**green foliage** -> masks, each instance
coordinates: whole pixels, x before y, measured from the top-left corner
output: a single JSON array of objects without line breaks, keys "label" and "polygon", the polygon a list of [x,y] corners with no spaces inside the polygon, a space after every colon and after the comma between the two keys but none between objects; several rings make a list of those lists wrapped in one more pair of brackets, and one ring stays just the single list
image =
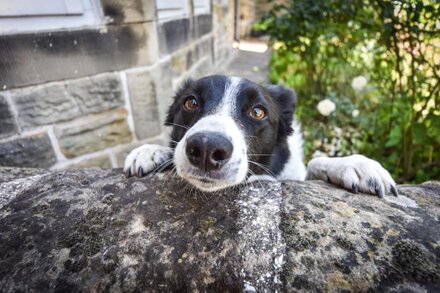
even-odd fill
[{"label": "green foliage", "polygon": [[[273,82],[282,83],[297,90],[299,98],[297,114],[302,123],[306,140],[306,155],[308,160],[316,149],[334,156],[360,152],[381,162],[400,181],[411,181],[418,182],[429,179],[440,179],[440,2],[424,0],[313,0],[292,0],[286,4],[277,4],[257,25],[258,29],[266,31],[270,36],[274,51],[271,61],[270,77]],[[316,105],[323,100],[331,100],[337,108],[328,116],[321,115]]]}]

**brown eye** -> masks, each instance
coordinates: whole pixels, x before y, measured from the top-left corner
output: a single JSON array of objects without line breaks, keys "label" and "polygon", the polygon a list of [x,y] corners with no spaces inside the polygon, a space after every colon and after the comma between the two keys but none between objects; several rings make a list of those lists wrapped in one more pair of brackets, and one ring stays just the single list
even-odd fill
[{"label": "brown eye", "polygon": [[252,109],[249,113],[250,117],[256,120],[261,120],[265,118],[266,116],[266,110],[261,107],[257,106],[253,108]]},{"label": "brown eye", "polygon": [[199,104],[197,99],[194,97],[189,97],[185,100],[184,105],[184,106],[187,111],[193,111],[199,108]]}]

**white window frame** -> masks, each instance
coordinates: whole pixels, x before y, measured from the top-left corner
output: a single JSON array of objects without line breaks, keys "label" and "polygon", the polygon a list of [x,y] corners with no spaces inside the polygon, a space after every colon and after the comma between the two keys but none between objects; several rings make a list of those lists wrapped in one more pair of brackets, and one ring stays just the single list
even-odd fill
[{"label": "white window frame", "polygon": [[0,0],[0,35],[6,35],[44,31],[55,31],[67,29],[87,27],[94,27],[104,24],[104,19],[101,6],[99,0]]}]

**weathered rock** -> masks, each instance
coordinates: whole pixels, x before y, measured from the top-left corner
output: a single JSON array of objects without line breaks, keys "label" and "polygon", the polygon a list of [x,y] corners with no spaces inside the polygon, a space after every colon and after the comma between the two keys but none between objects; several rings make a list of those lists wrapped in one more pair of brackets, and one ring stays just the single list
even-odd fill
[{"label": "weathered rock", "polygon": [[61,150],[67,158],[71,158],[80,155],[104,149],[108,147],[123,143],[127,143],[132,140],[132,136],[126,121],[127,113],[125,109],[118,109],[103,113],[80,118],[74,121],[55,126],[55,133],[58,138]]},{"label": "weathered rock", "polygon": [[144,70],[140,71],[136,71],[128,73],[127,76],[128,87],[130,96],[131,106],[135,123],[136,136],[140,139],[144,139],[158,135],[161,131],[160,119],[159,118],[158,109],[156,101],[156,96],[157,90],[150,70]]},{"label": "weathered rock", "polygon": [[38,170],[0,169],[0,288],[5,292],[29,291],[50,292],[112,292],[229,291],[242,292],[244,287],[250,292],[278,291],[287,292],[438,292],[440,288],[440,183],[427,183],[416,186],[399,186],[401,198],[388,197],[384,199],[362,194],[352,194],[323,182],[258,183],[211,194],[198,193],[170,174],[163,174],[143,179],[135,178],[125,179],[120,170],[87,169],[52,172]]},{"label": "weathered rock", "polygon": [[49,138],[46,133],[38,133],[24,137],[0,143],[0,166],[17,166],[36,167],[43,168],[52,166],[56,161],[56,157]]},{"label": "weathered rock", "polygon": [[115,73],[108,73],[92,77],[77,79],[66,83],[66,89],[69,95],[75,99],[81,110],[81,112],[86,114],[102,112],[108,110],[124,105],[124,101],[122,95],[122,88],[119,76]]},{"label": "weathered rock", "polygon": [[65,121],[75,118],[81,115],[81,111],[73,97],[69,96],[63,83],[58,82],[45,85],[27,88],[11,91],[11,97],[17,109],[19,122],[21,127],[26,129],[32,127],[51,124],[56,122]]},{"label": "weathered rock", "polygon": [[1,92],[0,94],[0,138],[2,137],[9,136],[13,134],[17,133],[17,128],[14,117],[8,104],[5,98]]}]

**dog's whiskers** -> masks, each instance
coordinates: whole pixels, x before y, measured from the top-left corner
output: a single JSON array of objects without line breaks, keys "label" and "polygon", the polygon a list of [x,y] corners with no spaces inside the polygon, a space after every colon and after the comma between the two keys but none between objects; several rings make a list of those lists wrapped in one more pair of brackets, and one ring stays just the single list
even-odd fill
[{"label": "dog's whiskers", "polygon": [[166,161],[157,167],[154,171],[155,172],[159,173],[166,169],[169,166],[173,163],[173,159],[170,159]]},{"label": "dog's whiskers", "polygon": [[184,125],[176,123],[169,123],[166,125],[172,126],[176,126],[181,127],[187,130],[191,127]]},{"label": "dog's whiskers", "polygon": [[266,166],[260,163],[250,160],[249,159],[249,163],[251,163],[259,167],[264,171],[266,171],[268,174],[269,175],[275,178],[276,178],[276,175],[267,167],[269,166]]},{"label": "dog's whiskers", "polygon": [[[261,181],[261,180],[258,179],[257,175],[253,171],[249,169],[249,174],[250,172],[251,176],[256,176],[256,181],[253,182],[257,182],[260,186],[261,189],[264,190],[264,187]],[[247,177],[246,181],[246,185],[247,183],[246,187],[250,185],[247,184],[252,183],[247,181],[248,179]]]}]

